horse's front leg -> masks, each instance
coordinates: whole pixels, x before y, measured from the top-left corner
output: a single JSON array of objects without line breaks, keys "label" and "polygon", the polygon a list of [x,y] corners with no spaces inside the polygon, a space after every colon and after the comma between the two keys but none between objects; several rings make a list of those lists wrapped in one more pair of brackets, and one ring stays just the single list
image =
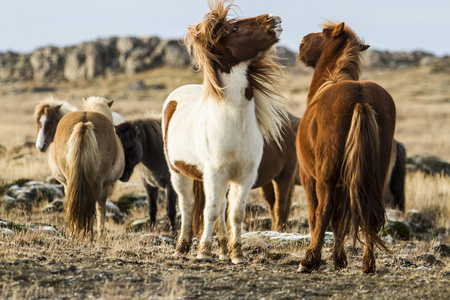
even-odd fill
[{"label": "horse's front leg", "polygon": [[188,253],[190,249],[191,242],[192,236],[192,224],[194,203],[193,184],[193,179],[183,175],[175,172],[171,170],[171,179],[173,187],[176,192],[178,196],[179,203],[181,214],[181,230],[177,245],[174,254],[175,256],[184,255]]},{"label": "horse's front leg", "polygon": [[[223,201],[226,192],[227,182],[222,174],[214,170],[206,170],[203,177],[205,196],[204,221],[204,229],[200,243],[197,258],[200,259],[211,259],[212,257],[211,251],[212,245],[212,234],[219,212],[223,206],[220,202]],[[223,219],[220,223],[220,235],[224,236],[222,226],[222,222],[224,222],[224,215]],[[220,213],[224,213],[221,210]]]},{"label": "horse's front leg", "polygon": [[241,249],[242,245],[241,239],[242,229],[243,220],[245,216],[245,207],[247,199],[255,178],[256,178],[256,168],[253,177],[252,174],[248,174],[240,183],[234,182],[230,185],[230,189],[228,197],[229,201],[229,217],[231,226],[230,247],[230,252],[232,263],[237,264],[242,263],[246,263]]},{"label": "horse's front leg", "polygon": [[[228,240],[226,234],[227,234],[226,221],[226,217],[227,199],[225,194],[220,203],[218,217],[215,224],[218,241],[219,251],[219,259],[222,260],[227,260],[228,258]],[[228,185],[226,189],[227,191],[228,189]]]},{"label": "horse's front leg", "polygon": [[147,199],[149,206],[150,227],[151,227],[155,226],[156,222],[157,207],[158,189],[159,188],[153,187],[147,183],[147,182],[143,177],[142,181],[147,194]]}]

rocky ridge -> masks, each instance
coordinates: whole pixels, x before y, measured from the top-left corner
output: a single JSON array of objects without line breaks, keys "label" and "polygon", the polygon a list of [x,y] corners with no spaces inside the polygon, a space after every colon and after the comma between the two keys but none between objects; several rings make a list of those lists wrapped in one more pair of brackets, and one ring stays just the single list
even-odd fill
[{"label": "rocky ridge", "polygon": [[[100,76],[110,76],[116,74],[133,74],[159,67],[186,67],[194,64],[193,58],[190,57],[181,40],[164,40],[157,37],[122,37],[114,38],[100,39],[68,47],[57,47],[49,46],[37,49],[30,54],[26,54],[10,52],[0,53],[0,82],[11,82],[35,80],[40,81],[91,79]],[[438,57],[426,52],[417,51],[409,53],[405,52],[392,52],[369,50],[364,53],[364,67],[380,69],[398,69],[422,66],[430,66],[432,72],[445,72],[450,70],[450,56]],[[278,55],[282,58],[281,63],[287,66],[292,66],[296,65],[295,53],[284,47],[278,47]]]}]

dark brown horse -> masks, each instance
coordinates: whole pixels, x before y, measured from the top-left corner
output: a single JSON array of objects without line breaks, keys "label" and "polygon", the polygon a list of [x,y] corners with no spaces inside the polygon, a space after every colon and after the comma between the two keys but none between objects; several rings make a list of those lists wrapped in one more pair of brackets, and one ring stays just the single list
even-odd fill
[{"label": "dark brown horse", "polygon": [[149,207],[150,222],[151,226],[155,225],[156,221],[158,189],[164,189],[166,198],[166,208],[172,229],[175,229],[176,206],[177,196],[172,186],[170,179],[170,173],[164,156],[163,143],[161,129],[161,117],[157,118],[150,118],[131,120],[126,121],[116,126],[116,133],[119,137],[124,148],[125,160],[125,166],[123,174],[120,180],[125,182],[129,180],[134,168],[137,164],[142,163],[139,167],[142,180],[146,190]]},{"label": "dark brown horse", "polygon": [[334,233],[333,264],[336,269],[346,268],[347,258],[343,247],[346,235],[351,234],[355,243],[360,229],[364,233],[365,245],[362,270],[366,273],[375,272],[376,268],[373,244],[385,248],[385,244],[378,234],[385,222],[385,209],[382,197],[383,189],[390,160],[396,116],[394,103],[387,91],[373,82],[359,81],[360,71],[360,52],[366,50],[369,46],[363,44],[353,31],[343,23],[331,23],[324,24],[322,32],[310,34],[304,37],[300,45],[298,58],[307,65],[316,68],[308,93],[307,107],[301,122],[296,142],[300,171],[300,178],[307,196],[309,211],[309,225],[311,233],[311,241],[300,264],[299,271],[306,272],[319,268],[321,257],[321,252],[326,228],[330,222]]}]

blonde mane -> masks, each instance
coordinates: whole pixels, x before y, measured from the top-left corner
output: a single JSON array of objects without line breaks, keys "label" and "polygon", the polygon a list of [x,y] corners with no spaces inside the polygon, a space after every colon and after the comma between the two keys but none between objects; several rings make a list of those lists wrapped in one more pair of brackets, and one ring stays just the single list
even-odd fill
[{"label": "blonde mane", "polygon": [[49,96],[43,100],[38,103],[35,108],[34,114],[35,118],[37,118],[39,113],[45,108],[43,107],[50,106],[55,107],[61,105],[60,109],[58,111],[59,116],[62,117],[68,113],[79,110],[74,106],[65,101],[57,99],[52,96]]},{"label": "blonde mane", "polygon": [[[287,113],[283,105],[284,99],[279,90],[280,80],[283,74],[281,65],[276,62],[273,55],[275,47],[261,54],[250,62],[248,69],[248,75],[249,85],[252,89],[255,102],[256,112],[259,127],[265,141],[269,143],[273,141],[282,149],[281,142],[281,129],[284,122],[288,122],[288,118]],[[188,26],[188,32],[185,37],[185,44],[190,54],[193,54],[197,62],[198,71],[203,70],[203,99],[213,99],[219,102],[224,99],[224,87],[220,86],[216,65],[221,63],[219,57],[212,52],[213,47],[224,35],[228,34],[226,27],[220,25],[228,22],[232,22],[236,19],[227,19],[229,11],[235,6],[232,0],[229,5],[225,6],[223,0],[219,1],[209,0],[208,4],[211,11],[205,15],[202,22],[194,26]]]},{"label": "blonde mane", "polygon": [[103,114],[110,119],[113,124],[113,119],[112,114],[109,102],[112,106],[112,101],[108,101],[106,98],[100,97],[88,97],[90,98],[85,98],[83,99],[84,107],[86,111],[92,111],[97,112]]}]

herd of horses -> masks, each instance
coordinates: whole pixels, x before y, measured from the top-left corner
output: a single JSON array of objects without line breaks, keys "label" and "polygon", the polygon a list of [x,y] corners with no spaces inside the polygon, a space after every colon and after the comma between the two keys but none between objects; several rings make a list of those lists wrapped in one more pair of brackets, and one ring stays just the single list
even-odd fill
[{"label": "herd of horses", "polygon": [[192,53],[204,75],[202,85],[187,85],[177,88],[167,97],[162,110],[162,116],[113,122],[112,102],[100,97],[84,98],[84,110],[79,110],[63,101],[49,99],[38,104],[35,111],[38,133],[36,148],[44,153],[49,148],[49,165],[54,177],[64,185],[66,194],[65,209],[69,230],[73,235],[94,236],[93,223],[96,214],[99,234],[104,228],[106,198],[111,185],[118,180],[127,181],[138,164],[149,203],[150,222],[154,226],[156,218],[158,189],[165,189],[167,213],[172,229],[176,228],[176,203],[181,211],[181,227],[175,252],[179,256],[188,254],[194,234],[199,236],[198,259],[212,259],[212,232],[216,231],[220,260],[230,260],[236,264],[244,262],[241,238],[246,202],[251,189],[258,188],[268,205],[272,220],[272,230],[285,231],[295,185],[302,185],[307,196],[311,241],[299,266],[299,272],[308,272],[319,268],[326,227],[331,224],[334,235],[333,264],[336,269],[346,268],[347,260],[343,245],[348,235],[355,241],[364,238],[365,248],[361,270],[366,273],[376,272],[374,246],[386,247],[379,234],[384,225],[386,205],[404,211],[405,150],[402,144],[393,139],[396,115],[394,102],[388,92],[373,82],[359,80],[361,70],[360,53],[368,48],[346,24],[329,22],[323,25],[323,31],[306,35],[300,43],[298,60],[315,69],[307,98],[307,107],[301,120],[286,111],[279,88],[281,83],[281,67],[275,58],[273,50],[282,32],[281,17],[268,14],[246,19],[228,18],[233,5],[218,1],[208,1],[210,9],[200,24],[189,26],[185,40],[187,48]]}]

